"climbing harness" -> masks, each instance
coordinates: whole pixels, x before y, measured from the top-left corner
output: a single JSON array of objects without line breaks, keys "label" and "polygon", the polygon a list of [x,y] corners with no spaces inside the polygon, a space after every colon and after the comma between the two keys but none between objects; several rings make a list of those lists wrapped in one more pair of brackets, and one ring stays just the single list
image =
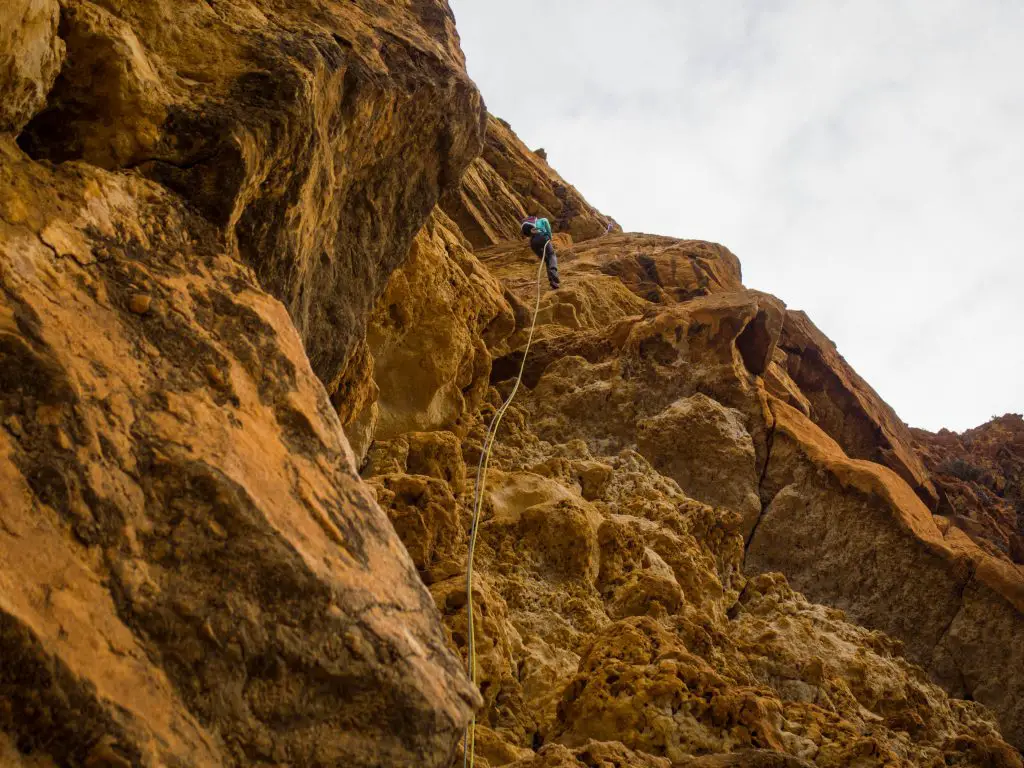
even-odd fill
[{"label": "climbing harness", "polygon": [[[541,257],[536,278],[536,301],[527,341],[516,379],[510,394],[494,415],[487,431],[477,469],[474,503],[467,562],[466,590],[468,621],[468,650],[467,659],[468,669],[473,686],[477,687],[477,673],[472,586],[473,568],[479,521],[490,456],[499,425],[505,413],[515,397],[523,377],[526,361],[532,342],[537,320],[542,292],[541,277],[546,261]],[[464,768],[473,768],[475,755],[475,711],[469,724],[466,728],[464,744]]]}]

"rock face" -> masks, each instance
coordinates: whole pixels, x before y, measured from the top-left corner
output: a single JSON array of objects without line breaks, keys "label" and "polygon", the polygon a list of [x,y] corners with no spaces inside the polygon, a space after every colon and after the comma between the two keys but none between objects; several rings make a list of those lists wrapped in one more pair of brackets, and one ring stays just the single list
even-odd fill
[{"label": "rock face", "polygon": [[56,35],[60,8],[57,0],[10,0],[0,11],[0,80],[4,100],[0,104],[0,132],[17,131],[42,107],[48,92],[57,76],[64,53],[64,42]]},{"label": "rock face", "polygon": [[940,500],[937,512],[969,535],[974,542],[996,556],[1004,558],[1018,565],[1024,565],[1024,418],[1019,414],[1008,414],[959,435],[944,430],[936,434],[916,429],[912,431],[915,446],[939,488]]},{"label": "rock face", "polygon": [[808,408],[807,415],[843,448],[851,458],[864,459],[888,466],[903,478],[933,511],[939,497],[924,465],[914,448],[910,430],[862,378],[840,356],[833,343],[818,330],[804,313],[790,311],[787,315],[779,345],[783,358],[781,364],[807,400]]},{"label": "rock face", "polygon": [[[477,636],[483,706],[477,756],[492,765],[540,766],[629,765],[1020,765],[1019,756],[997,733],[1021,744],[1019,649],[1022,579],[949,526],[944,530],[920,497],[930,479],[901,424],[808,322],[797,344],[794,315],[773,297],[742,288],[737,259],[720,245],[614,233],[578,244],[558,235],[564,288],[541,298],[536,342],[525,365],[525,382],[496,445],[476,564]],[[519,366],[535,293],[536,261],[519,241],[476,251],[483,268],[502,279],[517,329],[492,346],[492,394],[476,417],[469,408],[457,429],[462,455],[429,446],[455,444],[451,433],[412,433],[375,444],[363,469],[428,581],[454,646],[464,651],[467,633],[458,532],[468,525],[474,487],[465,470],[476,463],[486,423]],[[814,418],[852,447],[877,459],[853,458]],[[921,480],[914,489],[891,466],[914,469]]]},{"label": "rock face", "polygon": [[[1001,716],[1005,733],[1018,744],[1024,736],[1024,714],[1019,705],[1022,680],[1003,663],[1023,657],[1019,638],[1024,610],[1024,574],[1011,565],[986,554],[956,528],[941,528],[926,508],[894,473],[876,464],[848,459],[837,445],[794,409],[773,403],[775,422],[771,454],[762,488],[762,498],[770,498],[748,549],[747,569],[782,569],[805,594],[843,608],[866,625],[884,629],[904,641],[908,657],[925,667],[952,692],[992,706]],[[964,627],[964,616],[992,612],[982,632],[973,619],[969,631]]]},{"label": "rock face", "polygon": [[[0,651],[0,725],[24,752],[47,751],[60,764],[85,764],[105,743],[129,765],[197,765],[269,763],[372,765],[379,761],[442,763],[474,699],[453,656],[444,648],[430,600],[386,519],[353,472],[353,459],[334,413],[282,305],[261,291],[253,273],[222,250],[216,230],[155,183],[80,165],[53,172],[27,159],[6,139],[0,166],[0,404],[1,408]],[[397,717],[417,726],[394,731],[386,726]]]},{"label": "rock face", "polygon": [[[359,363],[358,348],[370,309],[443,191],[456,186],[464,168],[481,150],[485,116],[480,96],[466,75],[451,12],[443,0],[324,2],[314,8],[302,1],[233,3],[215,7],[205,3],[67,0],[63,5],[61,36],[68,52],[46,108],[31,121],[18,140],[32,157],[57,161],[79,159],[109,170],[132,168],[178,192],[223,231],[230,248],[255,269],[262,286],[286,304],[315,371],[332,394]],[[28,2],[37,17],[48,3]]]},{"label": "rock face", "polygon": [[356,463],[325,385],[368,391],[367,374],[348,361],[368,358],[363,334],[373,302],[438,200],[480,148],[484,111],[464,71],[450,12],[444,2],[200,4],[70,1],[57,3],[16,1],[0,10],[0,598],[0,761],[5,765],[143,766],[290,765],[322,766],[446,765],[473,707],[480,701],[446,642],[433,601],[388,519],[355,471]]},{"label": "rock face", "polygon": [[569,233],[575,240],[584,240],[621,229],[613,220],[597,211],[570,185],[547,164],[546,153],[531,152],[519,139],[505,121],[489,115],[483,152],[469,167],[458,190],[444,197],[443,207],[473,246],[481,248],[519,237],[519,223],[528,215],[542,216],[549,219],[555,231]]},{"label": "rock face", "polygon": [[499,282],[483,268],[448,217],[438,208],[415,240],[405,264],[393,274],[370,320],[367,340],[377,372],[373,383],[376,391],[349,429],[357,455],[362,455],[371,438],[386,440],[406,432],[450,428],[479,406],[486,391],[491,362],[490,349],[513,331],[514,319]]},{"label": "rock face", "polygon": [[682,398],[655,416],[640,422],[637,443],[639,452],[650,457],[657,471],[676,481],[687,495],[712,505],[733,509],[743,515],[745,536],[751,532],[761,512],[755,447],[741,412],[724,406],[699,391],[690,397]]},{"label": "rock face", "polygon": [[[443,0],[210,3],[15,0],[0,10],[0,659],[0,763],[17,766],[447,766],[461,763],[460,732],[476,707],[478,767],[981,766],[1020,768],[1024,731],[1024,579],[1012,553],[1020,503],[1019,416],[959,436],[911,432],[802,313],[743,285],[738,258],[719,244],[622,232],[485,110],[464,69],[450,10]],[[542,294],[523,387],[502,424],[484,497],[473,591],[480,687],[474,691],[463,670],[467,639],[466,540],[485,429],[522,363],[537,292],[538,263],[516,231],[528,212],[553,220],[564,288]]]}]

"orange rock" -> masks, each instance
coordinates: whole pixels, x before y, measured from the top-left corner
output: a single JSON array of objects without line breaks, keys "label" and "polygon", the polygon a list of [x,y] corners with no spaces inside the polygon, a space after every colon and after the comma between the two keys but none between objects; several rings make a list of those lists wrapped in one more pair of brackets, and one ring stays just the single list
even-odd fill
[{"label": "orange rock", "polygon": [[912,487],[930,509],[936,509],[938,496],[928,473],[913,447],[913,439],[909,429],[867,383],[845,361],[828,338],[820,332],[803,312],[788,311],[778,347],[785,353],[784,368],[809,402],[810,418],[842,446],[843,450],[852,458],[869,460],[890,467]]},{"label": "orange rock", "polygon": [[466,71],[450,8],[437,0],[404,3],[323,2],[314,13],[304,2],[258,2],[218,9],[163,0],[103,3],[69,0],[61,5],[61,37],[68,53],[62,69],[55,32],[58,7],[56,0],[18,0],[0,14],[0,42],[10,39],[6,30],[28,14],[29,23],[12,39],[18,52],[11,72],[0,70],[1,103],[16,114],[0,116],[0,132],[12,120],[18,128],[39,106],[59,68],[61,74],[45,107],[27,124],[18,141],[34,159],[78,160],[110,170],[131,168],[177,192],[220,229],[232,255],[254,269],[263,288],[286,304],[315,371],[333,394],[362,339],[368,316],[390,273],[403,262],[415,235],[442,194],[458,185],[462,172],[482,148],[484,106]]},{"label": "orange rock", "polygon": [[458,190],[447,195],[441,205],[474,247],[478,248],[517,238],[522,220],[531,214],[548,218],[556,232],[567,232],[577,241],[596,237],[610,231],[619,231],[618,224],[589,205],[583,197],[548,165],[545,154],[531,152],[519,139],[505,121],[488,114],[483,154],[470,165]]},{"label": "orange rock", "polygon": [[1024,665],[1024,647],[1014,640],[1024,629],[1024,579],[1015,567],[992,557],[966,539],[954,540],[938,528],[925,505],[895,473],[879,464],[848,458],[841,447],[798,411],[776,400],[771,403],[775,424],[761,492],[767,504],[748,547],[746,563],[749,572],[781,570],[809,597],[840,607],[867,626],[885,630],[904,643],[909,657],[929,670],[952,691],[991,706],[999,716],[1004,732],[1015,742],[1024,738],[1024,714],[1016,691],[1024,690],[1024,679],[1014,671]]},{"label": "orange rock", "polygon": [[152,296],[148,294],[143,294],[139,293],[132,296],[129,302],[129,309],[136,314],[146,314],[150,309],[152,305]]},{"label": "orange rock", "polygon": [[[444,766],[476,699],[455,656],[446,647],[432,602],[387,518],[355,474],[354,457],[284,307],[257,286],[252,273],[219,247],[217,231],[167,191],[137,175],[109,173],[83,164],[52,167],[29,161],[8,137],[0,137],[0,210],[19,195],[35,220],[15,226],[0,218],[0,411],[21,429],[0,429],[0,728],[21,750],[62,764],[243,765],[252,761],[346,765],[407,764]],[[103,244],[112,257],[88,266],[60,258],[40,239],[44,223],[59,218],[87,241]],[[174,310],[141,323],[122,310],[135,283],[151,286]],[[409,725],[380,731],[384,711]],[[229,371],[220,387],[208,387],[208,370]],[[54,448],[53,434],[67,435],[62,447]]]},{"label": "orange rock", "polygon": [[1024,566],[1024,418],[1019,414],[1008,414],[959,435],[944,430],[936,434],[917,429],[912,430],[914,445],[932,476],[940,492],[940,502],[936,511],[967,533],[976,544],[992,554]]},{"label": "orange rock", "polygon": [[60,6],[57,0],[7,0],[0,12],[0,49],[4,52],[0,63],[0,132],[19,131],[43,106],[46,96],[58,75],[64,53],[64,42],[57,34]]},{"label": "orange rock", "polygon": [[354,435],[355,450],[361,457],[373,439],[388,440],[402,433],[454,427],[466,413],[478,407],[486,390],[491,360],[490,350],[513,331],[512,312],[502,295],[501,287],[467,248],[451,221],[437,209],[414,242],[407,261],[392,276],[371,317],[367,336],[373,362],[366,372],[372,376],[376,398],[368,398],[350,420],[348,431]]},{"label": "orange rock", "polygon": [[740,513],[744,520],[743,526],[744,536],[749,535],[760,514],[759,484],[754,443],[745,425],[742,413],[725,407],[702,393],[697,394],[677,401],[655,416],[639,423],[638,450],[649,457],[657,470],[676,481],[689,496],[713,505],[726,507]]},{"label": "orange rock", "polygon": [[[67,0],[50,0],[14,0],[0,14],[0,505],[0,764],[446,766],[460,762],[460,730],[477,707],[477,766],[691,766],[1021,766],[1022,727],[1024,578],[1013,561],[1012,506],[1020,497],[1012,418],[966,436],[912,434],[805,316],[743,285],[739,260],[721,244],[622,232],[485,109],[466,73],[450,8],[438,0],[217,4]],[[523,383],[498,432],[481,509],[472,591],[478,688],[467,683],[466,541],[487,425],[512,387],[534,316],[539,263],[517,231],[526,213],[552,220],[563,288],[543,291]]]}]

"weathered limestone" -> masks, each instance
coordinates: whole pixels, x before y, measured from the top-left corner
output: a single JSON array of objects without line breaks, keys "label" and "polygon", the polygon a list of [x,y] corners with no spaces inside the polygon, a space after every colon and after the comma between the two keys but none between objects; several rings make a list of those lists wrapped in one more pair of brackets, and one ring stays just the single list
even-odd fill
[{"label": "weathered limestone", "polygon": [[[476,707],[478,767],[969,766],[1020,768],[1024,737],[1023,576],[1014,561],[1014,507],[1021,489],[1012,416],[965,436],[912,434],[803,314],[743,285],[738,258],[719,244],[622,232],[485,110],[465,71],[451,12],[444,0],[218,2],[11,0],[0,14],[0,763],[16,766],[457,766],[461,730]],[[564,288],[543,292],[522,388],[500,427],[482,502],[473,592],[479,689],[473,691],[459,658],[467,649],[466,544],[485,429],[520,367],[537,294],[538,263],[517,231],[528,212],[552,219]]]},{"label": "weathered limestone", "polygon": [[940,501],[936,511],[970,536],[973,541],[991,554],[1014,563],[1019,567],[1024,566],[1024,417],[1020,414],[1007,414],[960,435],[944,430],[936,434],[917,429],[912,430],[914,444],[940,493]]}]

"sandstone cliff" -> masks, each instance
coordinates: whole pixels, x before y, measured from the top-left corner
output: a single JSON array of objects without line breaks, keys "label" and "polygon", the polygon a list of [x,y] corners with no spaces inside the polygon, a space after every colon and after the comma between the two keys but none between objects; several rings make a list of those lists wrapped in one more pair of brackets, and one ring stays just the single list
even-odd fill
[{"label": "sandstone cliff", "polygon": [[942,495],[938,512],[969,535],[973,541],[993,554],[1024,566],[1024,418],[1019,414],[1007,414],[960,435],[944,430],[935,435],[922,430],[912,430],[915,444]]},{"label": "sandstone cliff", "polygon": [[389,522],[356,474],[354,459],[328,396],[366,382],[364,329],[373,303],[437,201],[480,150],[485,116],[479,95],[465,73],[450,12],[444,2],[214,3],[12,0],[0,14],[0,409],[0,728],[5,766],[21,759],[74,766],[353,765],[444,765],[476,701],[427,592]]},{"label": "sandstone cliff", "polygon": [[[1020,757],[988,730],[996,724],[1019,746],[1024,740],[1020,669],[1024,575],[1003,557],[973,543],[947,508],[944,482],[920,441],[805,315],[743,285],[737,257],[715,244],[636,234],[589,232],[578,238],[556,234],[565,279],[561,291],[543,295],[522,392],[498,444],[497,472],[486,499],[478,582],[484,675],[483,754],[493,765],[803,765],[1017,765]],[[435,275],[453,261],[475,279],[451,301],[435,290],[417,294],[404,266],[375,312],[376,377],[393,392],[378,403],[382,414],[405,396],[447,405],[429,427],[388,415],[389,428],[369,436],[363,469],[432,590],[454,645],[465,651],[464,541],[473,489],[471,476],[487,421],[519,366],[534,294],[535,261],[520,239],[470,238],[457,246],[459,224],[444,217],[447,246],[432,248]],[[480,334],[494,389],[480,405],[487,367],[471,366],[468,355],[444,377],[415,332],[390,330],[394,318],[412,318],[418,309],[431,319],[429,336],[457,340]],[[469,229],[514,235],[515,216],[539,209],[536,200],[496,183],[490,198],[479,192]],[[694,757],[708,752],[744,754],[715,762]],[[523,166],[538,161],[519,144]],[[858,661],[839,662],[842,646]],[[703,675],[721,678],[713,693]]]},{"label": "sandstone cliff", "polygon": [[546,162],[546,155],[531,151],[517,137],[507,122],[493,116],[488,116],[483,153],[469,166],[458,189],[444,196],[442,206],[474,247],[484,247],[520,236],[518,224],[529,214],[547,217],[556,231],[569,233],[578,240],[591,238],[609,231],[622,231],[615,222],[595,209]]},{"label": "sandstone cliff", "polygon": [[[0,11],[0,764],[19,766],[445,766],[460,762],[460,730],[478,707],[478,765],[542,768],[589,766],[1020,766],[1024,732],[1024,574],[1019,566],[1021,418],[1009,416],[961,436],[910,431],[805,315],[743,285],[739,259],[720,244],[622,232],[485,109],[467,74],[445,0],[181,3],[158,0],[11,0]],[[563,290],[544,293],[522,390],[500,433],[485,501],[474,595],[482,685],[474,691],[464,673],[466,536],[483,431],[519,367],[534,300],[536,260],[515,234],[521,215],[550,217],[562,262]]]}]

